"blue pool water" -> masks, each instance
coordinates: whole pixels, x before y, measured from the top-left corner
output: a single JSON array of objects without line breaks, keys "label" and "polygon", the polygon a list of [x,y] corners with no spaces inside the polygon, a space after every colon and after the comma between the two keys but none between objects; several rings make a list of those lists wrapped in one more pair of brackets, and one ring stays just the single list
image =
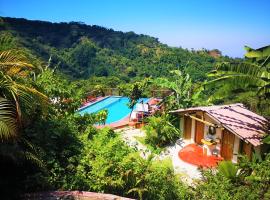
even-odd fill
[{"label": "blue pool water", "polygon": [[[131,110],[127,105],[128,105],[129,101],[128,97],[112,96],[110,96],[100,101],[86,107],[79,110],[79,112],[82,116],[85,113],[94,113],[104,109],[107,109],[108,111],[108,116],[106,122],[106,124],[109,124],[120,120],[126,117],[130,114]],[[143,100],[144,103],[148,102],[149,98],[142,98],[137,102],[141,102]]]}]

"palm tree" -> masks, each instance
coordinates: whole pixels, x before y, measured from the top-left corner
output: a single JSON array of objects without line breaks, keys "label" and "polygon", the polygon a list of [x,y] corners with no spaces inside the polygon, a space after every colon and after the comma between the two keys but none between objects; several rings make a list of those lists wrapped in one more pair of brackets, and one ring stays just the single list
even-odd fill
[{"label": "palm tree", "polygon": [[32,64],[28,63],[27,58],[24,56],[22,51],[18,50],[8,50],[6,51],[2,51],[0,54],[0,70],[6,74],[6,75],[13,76],[25,76],[34,68]]},{"label": "palm tree", "polygon": [[243,62],[226,62],[220,63],[215,67],[217,68],[208,75],[216,78],[215,79],[206,83],[206,84],[219,83],[224,84],[228,84],[232,86],[244,89],[253,89],[257,92],[259,96],[264,97],[268,97],[270,94],[270,68],[269,64],[270,60],[270,53],[269,46],[255,50],[248,47],[246,47],[247,52],[246,57],[247,59]]},{"label": "palm tree", "polygon": [[46,96],[35,89],[25,84],[20,83],[23,77],[24,79],[34,67],[28,63],[20,52],[11,50],[7,51],[0,52],[0,109],[0,139],[5,140],[17,137],[17,132],[21,125],[21,118],[22,114],[21,109],[22,105],[29,108],[33,105],[33,102],[38,101],[44,105],[46,104],[47,98]]},{"label": "palm tree", "polygon": [[[28,75],[32,75],[36,68],[30,63],[24,55],[24,52],[20,50],[5,50],[0,52],[0,156],[1,164],[6,167],[11,169],[19,164],[26,163],[39,168],[40,169],[44,168],[44,164],[43,164],[36,147],[28,141],[22,131],[23,125],[23,115],[30,110],[39,104],[42,109],[47,103],[47,97],[35,89],[30,85],[31,79]],[[8,45],[2,45],[0,36],[0,49],[5,49]],[[7,173],[9,179],[13,180],[11,174]]]},{"label": "palm tree", "polygon": [[0,97],[0,137],[3,141],[3,139],[15,138],[17,134],[17,128],[18,130],[17,122],[18,124],[17,118],[17,114],[16,109],[13,104],[12,104],[7,100],[3,98]]},{"label": "palm tree", "polygon": [[[270,97],[270,44],[269,46],[263,47],[256,50],[246,46],[245,48],[247,52],[245,55],[245,62],[235,62],[231,63],[227,62],[219,63],[214,71],[213,71],[208,75],[215,77],[215,79],[206,83],[205,85],[222,84],[221,91],[225,92],[229,90],[230,91],[233,89],[243,89],[246,91],[255,91],[260,100],[255,102],[257,107],[259,107],[263,97],[266,99]],[[264,139],[264,143],[270,143],[270,135]]]}]

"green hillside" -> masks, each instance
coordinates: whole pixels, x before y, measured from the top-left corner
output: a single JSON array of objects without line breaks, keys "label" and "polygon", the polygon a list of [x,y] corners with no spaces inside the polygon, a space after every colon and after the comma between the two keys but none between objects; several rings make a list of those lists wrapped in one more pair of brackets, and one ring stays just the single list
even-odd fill
[{"label": "green hillside", "polygon": [[31,20],[2,17],[0,29],[0,34],[10,34],[17,39],[22,46],[27,48],[35,55],[40,58],[46,63],[51,56],[51,66],[56,67],[62,72],[75,79],[82,78],[86,79],[92,76],[116,76],[123,80],[128,81],[131,79],[137,79],[150,76],[154,77],[167,76],[170,70],[177,69],[183,69],[190,74],[194,81],[202,81],[205,77],[205,73],[212,69],[215,62],[222,60],[229,60],[229,58],[211,56],[208,50],[197,51],[190,51],[181,47],[177,48],[170,47],[159,42],[158,39],[145,35],[139,35],[132,32],[123,32],[94,25],[90,26],[81,22],[55,23],[40,21],[31,21]]}]

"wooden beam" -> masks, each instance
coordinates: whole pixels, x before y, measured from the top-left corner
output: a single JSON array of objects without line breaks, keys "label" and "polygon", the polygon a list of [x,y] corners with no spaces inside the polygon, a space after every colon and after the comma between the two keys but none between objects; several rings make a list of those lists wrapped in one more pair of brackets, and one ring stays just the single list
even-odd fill
[{"label": "wooden beam", "polygon": [[185,114],[185,116],[187,116],[191,118],[201,122],[209,126],[212,126],[217,128],[221,127],[217,125],[206,121],[202,119],[196,117],[188,114]]}]

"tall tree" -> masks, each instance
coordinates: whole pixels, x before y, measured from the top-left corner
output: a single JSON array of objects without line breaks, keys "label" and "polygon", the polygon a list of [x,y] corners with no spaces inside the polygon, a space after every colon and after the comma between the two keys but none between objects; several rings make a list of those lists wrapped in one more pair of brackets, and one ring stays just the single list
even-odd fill
[{"label": "tall tree", "polygon": [[[131,113],[133,112],[135,106],[140,98],[141,98],[142,94],[142,88],[141,88],[139,83],[134,83],[132,86],[132,88],[129,95],[129,103],[128,105],[131,110]],[[131,115],[130,113],[130,118],[131,116]]]}]

